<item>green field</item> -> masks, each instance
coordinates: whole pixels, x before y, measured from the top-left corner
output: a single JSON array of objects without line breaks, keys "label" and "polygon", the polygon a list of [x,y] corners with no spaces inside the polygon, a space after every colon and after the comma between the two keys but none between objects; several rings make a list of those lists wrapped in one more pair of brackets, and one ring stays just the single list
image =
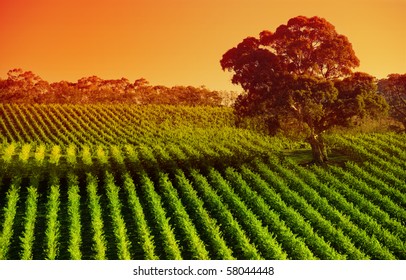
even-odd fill
[{"label": "green field", "polygon": [[385,133],[349,135],[342,134],[326,135],[331,161],[327,168],[304,163],[312,158],[310,148],[305,142],[296,142],[283,137],[270,137],[251,130],[235,127],[232,108],[118,105],[34,105],[0,104],[0,259],[284,259],[406,259],[406,134]]}]

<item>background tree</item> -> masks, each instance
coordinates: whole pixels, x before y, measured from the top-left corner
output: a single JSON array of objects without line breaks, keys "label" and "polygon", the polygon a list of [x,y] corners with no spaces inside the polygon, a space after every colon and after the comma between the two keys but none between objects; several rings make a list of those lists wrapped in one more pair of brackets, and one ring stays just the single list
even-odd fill
[{"label": "background tree", "polygon": [[239,44],[225,53],[220,61],[222,68],[233,72],[232,83],[241,85],[247,94],[239,96],[235,104],[235,112],[237,116],[242,117],[259,115],[266,119],[270,127],[279,128],[283,121],[292,118],[307,127],[308,133],[307,141],[311,144],[314,161],[321,163],[327,161],[327,154],[322,137],[322,133],[333,126],[340,125],[346,126],[352,123],[354,119],[370,115],[375,116],[388,110],[385,101],[377,94],[376,81],[372,76],[364,73],[352,73],[352,69],[359,66],[359,62],[347,37],[336,33],[334,26],[324,19],[317,17],[309,18],[302,16],[289,19],[288,24],[279,26],[274,33],[270,31],[263,31],[259,34],[259,38],[249,37],[245,39]]},{"label": "background tree", "polygon": [[402,123],[406,130],[406,74],[390,74],[386,79],[382,79],[378,82],[379,92],[383,95],[390,106],[390,115],[394,118]]},{"label": "background tree", "polygon": [[24,71],[19,68],[8,71],[7,75],[7,79],[2,81],[2,83],[0,95],[3,102],[11,100],[11,101],[18,100],[18,102],[38,102],[42,100],[50,91],[50,87],[49,83],[43,80],[37,75],[30,71]]},{"label": "background tree", "polygon": [[124,103],[147,104],[162,104],[196,106],[215,106],[230,105],[233,101],[234,93],[223,92],[210,90],[203,86],[198,87],[190,86],[178,86],[170,87],[159,85],[153,86],[144,78],[137,79],[133,84],[127,78],[105,80],[96,76],[83,77],[75,83],[65,81],[55,82],[51,84],[43,80],[32,72],[19,69],[14,69],[7,72],[8,79],[0,79],[0,102],[17,103],[72,103],[76,104],[103,103]]}]

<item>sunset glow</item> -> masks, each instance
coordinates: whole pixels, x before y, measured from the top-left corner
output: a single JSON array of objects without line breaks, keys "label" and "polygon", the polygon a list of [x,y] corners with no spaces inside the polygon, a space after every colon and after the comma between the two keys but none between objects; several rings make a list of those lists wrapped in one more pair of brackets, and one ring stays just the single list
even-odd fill
[{"label": "sunset glow", "polygon": [[107,79],[127,78],[132,81],[144,76],[151,84],[207,86],[212,89],[239,89],[231,86],[230,74],[222,71],[219,62],[223,54],[248,36],[257,36],[263,30],[275,30],[279,25],[284,24],[291,18],[299,15],[323,17],[336,27],[337,32],[348,37],[361,63],[359,70],[381,78],[393,73],[406,73],[406,0],[354,0],[328,1],[312,0],[308,1],[294,0],[283,1],[273,0],[158,0],[154,1],[144,0],[0,0],[1,61],[0,66],[0,77],[5,78],[8,70],[16,68],[32,71],[48,81],[53,82],[62,80],[75,81],[82,77],[94,75]]}]

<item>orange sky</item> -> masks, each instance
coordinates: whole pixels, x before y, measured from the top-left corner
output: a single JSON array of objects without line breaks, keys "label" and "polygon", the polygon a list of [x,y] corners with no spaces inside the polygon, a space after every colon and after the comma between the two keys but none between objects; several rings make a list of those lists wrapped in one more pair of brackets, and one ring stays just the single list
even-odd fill
[{"label": "orange sky", "polygon": [[96,75],[104,79],[116,79],[125,77],[132,81],[144,76],[152,85],[205,85],[211,89],[238,89],[231,86],[230,74],[222,72],[219,61],[224,53],[248,36],[257,36],[260,31],[267,29],[273,31],[281,24],[298,15],[323,17],[336,27],[337,32],[348,37],[361,63],[360,70],[382,78],[391,73],[406,73],[406,0],[256,0],[0,0],[0,77],[5,78],[8,70],[14,68],[30,70],[51,82],[63,80],[75,81],[84,76]]}]

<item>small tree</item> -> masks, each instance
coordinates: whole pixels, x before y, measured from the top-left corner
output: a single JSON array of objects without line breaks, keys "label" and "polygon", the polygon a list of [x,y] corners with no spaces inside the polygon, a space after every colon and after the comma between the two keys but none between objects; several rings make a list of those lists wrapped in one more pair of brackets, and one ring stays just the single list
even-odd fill
[{"label": "small tree", "polygon": [[327,154],[322,137],[322,133],[332,126],[341,125],[346,126],[352,123],[355,118],[370,115],[375,116],[388,110],[384,99],[377,94],[376,80],[371,76],[364,73],[352,73],[352,69],[359,66],[359,61],[354,52],[350,43],[346,37],[337,33],[333,25],[321,18],[315,17],[310,18],[299,16],[289,20],[287,25],[280,25],[274,33],[267,31],[262,31],[258,38],[248,37],[235,47],[226,52],[220,61],[222,68],[233,72],[232,83],[241,85],[247,94],[239,96],[235,104],[235,114],[240,117],[260,115],[270,124],[277,128],[285,118],[294,118],[308,128],[308,135],[307,140],[312,148],[314,161],[320,163],[327,161]]},{"label": "small tree", "polygon": [[385,79],[381,79],[378,83],[380,93],[383,95],[390,106],[390,115],[395,119],[399,121],[403,124],[406,130],[406,74],[391,74]]}]

